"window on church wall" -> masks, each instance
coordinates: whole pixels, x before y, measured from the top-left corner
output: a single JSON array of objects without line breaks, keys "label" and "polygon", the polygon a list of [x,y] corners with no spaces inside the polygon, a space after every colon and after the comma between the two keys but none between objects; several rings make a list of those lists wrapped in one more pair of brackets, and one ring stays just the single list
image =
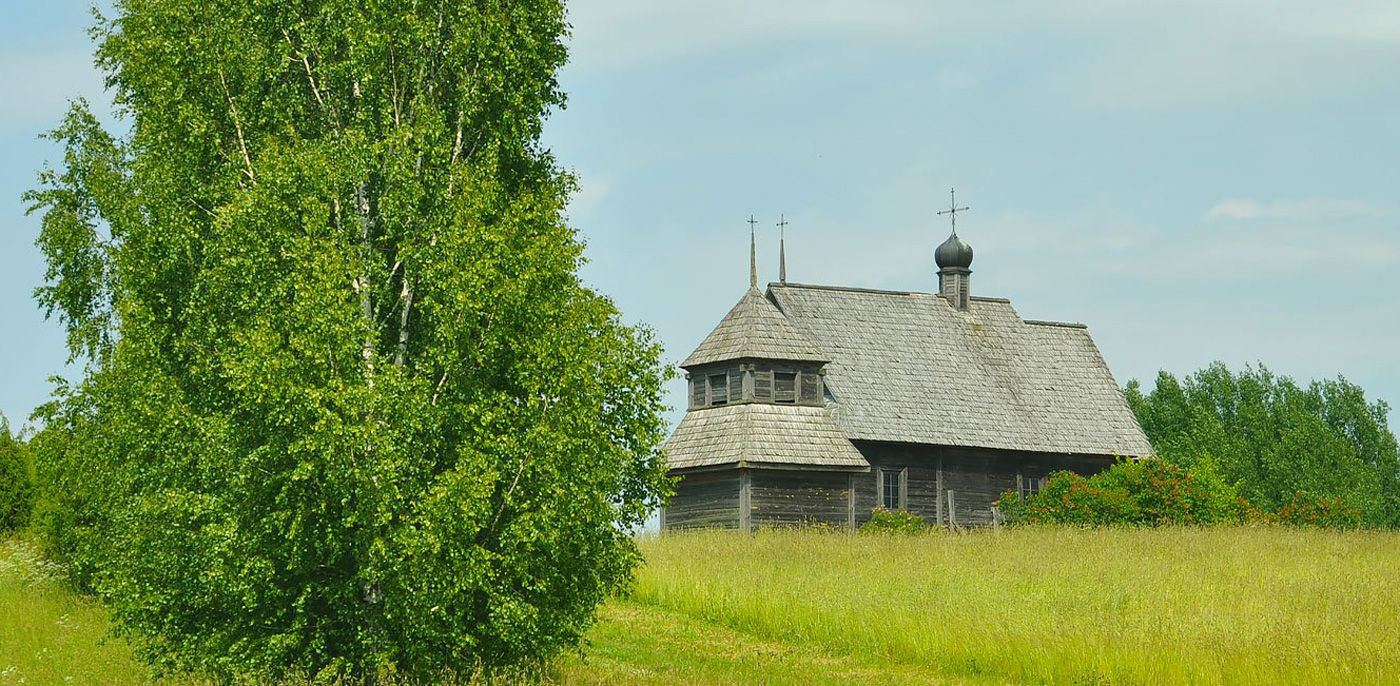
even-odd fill
[{"label": "window on church wall", "polygon": [[754,397],[756,400],[771,401],[774,396],[773,392],[774,384],[774,373],[770,370],[761,370],[754,372]]},{"label": "window on church wall", "polygon": [[778,403],[791,404],[796,402],[797,394],[797,372],[774,372],[774,402]]},{"label": "window on church wall", "polygon": [[710,396],[710,405],[722,405],[727,404],[729,399],[728,388],[728,378],[727,374],[715,374],[709,376]]},{"label": "window on church wall", "polygon": [[806,372],[800,375],[800,399],[803,404],[817,404],[820,399],[820,378],[816,373]]},{"label": "window on church wall", "polygon": [[889,510],[902,510],[905,506],[905,482],[907,469],[882,469],[879,472],[880,503],[883,508]]},{"label": "window on church wall", "polygon": [[1018,487],[1018,491],[1023,500],[1027,499],[1039,493],[1044,488],[1046,477],[1031,476],[1023,472],[1017,474]]}]

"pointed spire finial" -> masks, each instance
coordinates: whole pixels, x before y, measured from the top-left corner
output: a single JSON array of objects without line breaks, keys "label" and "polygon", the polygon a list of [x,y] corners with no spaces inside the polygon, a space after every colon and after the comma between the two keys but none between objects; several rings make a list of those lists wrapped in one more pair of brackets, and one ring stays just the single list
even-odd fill
[{"label": "pointed spire finial", "polygon": [[785,247],[785,227],[788,223],[785,220],[785,215],[780,215],[780,222],[777,224],[780,228],[780,271],[779,275],[780,283],[786,284]]},{"label": "pointed spire finial", "polygon": [[750,225],[751,229],[750,264],[750,284],[752,289],[757,289],[756,247],[755,230],[754,228],[757,222],[752,215],[748,221]]},{"label": "pointed spire finial", "polygon": [[956,237],[956,217],[958,212],[969,211],[971,207],[957,207],[955,200],[955,189],[950,188],[950,205],[949,209],[937,212],[937,216],[947,214],[951,216],[952,230],[952,234]]}]

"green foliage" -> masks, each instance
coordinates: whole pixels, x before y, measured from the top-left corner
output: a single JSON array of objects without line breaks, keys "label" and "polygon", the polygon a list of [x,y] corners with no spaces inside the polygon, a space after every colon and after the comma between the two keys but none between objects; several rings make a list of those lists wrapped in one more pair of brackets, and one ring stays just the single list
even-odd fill
[{"label": "green foliage", "polygon": [[883,507],[876,507],[873,511],[870,519],[860,527],[860,531],[867,533],[892,534],[915,534],[924,533],[930,530],[930,526],[919,515],[903,510],[890,510]]},{"label": "green foliage", "polygon": [[1250,514],[1250,508],[1234,486],[1223,478],[1213,460],[1203,459],[1189,470],[1159,459],[1121,460],[1108,469],[1088,478],[1066,471],[1052,473],[1041,491],[1026,500],[1011,491],[1002,495],[999,506],[1010,522],[1094,525],[1203,525],[1244,522]]},{"label": "green foliage", "polygon": [[1268,520],[1283,524],[1317,526],[1332,528],[1357,528],[1363,524],[1360,511],[1347,507],[1340,499],[1309,499],[1298,491],[1289,503],[1279,508]]},{"label": "green foliage", "polygon": [[4,416],[0,414],[0,534],[20,529],[28,525],[33,505],[33,491],[30,459],[26,443],[11,434],[9,425]]},{"label": "green foliage", "polygon": [[82,381],[60,385],[34,441],[44,495],[40,518],[50,546],[72,566],[74,582],[106,598],[118,624],[158,666],[274,680],[286,674],[358,679],[391,673],[415,679],[536,660],[577,645],[601,599],[627,581],[639,556],[627,531],[640,524],[668,487],[657,451],[663,437],[660,349],[650,332],[622,324],[614,305],[578,282],[583,246],[562,215],[574,182],[538,144],[543,117],[564,102],[554,75],[565,59],[563,7],[555,0],[468,3],[425,1],[118,0],[113,21],[98,20],[98,58],[131,131],[115,138],[78,102],[51,136],[65,148],[64,163],[26,197],[44,218],[38,244],[48,259],[48,280],[35,297],[67,327],[71,354],[87,364]]},{"label": "green foliage", "polygon": [[1136,381],[1128,383],[1125,395],[1155,448],[1161,456],[1187,468],[1212,455],[1226,480],[1239,483],[1243,496],[1263,510],[1275,511],[1293,501],[1296,493],[1311,501],[1340,500],[1360,512],[1364,524],[1400,526],[1400,462],[1396,438],[1387,425],[1388,406],[1383,402],[1367,403],[1363,390],[1341,378],[1313,382],[1304,388],[1262,366],[1235,373],[1218,363],[1180,380],[1167,372],[1159,373],[1154,390],[1144,395]]}]

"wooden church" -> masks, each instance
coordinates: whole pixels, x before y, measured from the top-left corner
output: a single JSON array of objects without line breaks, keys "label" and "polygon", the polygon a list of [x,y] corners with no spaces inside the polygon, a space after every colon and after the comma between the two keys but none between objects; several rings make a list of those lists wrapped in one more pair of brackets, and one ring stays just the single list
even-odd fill
[{"label": "wooden church", "polygon": [[994,501],[1004,492],[1036,493],[1050,472],[1065,469],[1088,475],[1109,466],[1117,456],[1147,456],[1153,450],[1084,325],[1022,319],[1006,299],[972,296],[969,287],[973,250],[955,232],[935,251],[940,291],[924,293],[786,283],[785,274],[759,292],[751,238],[751,287],[682,365],[689,385],[689,409],[664,447],[671,475],[680,477],[674,496],[662,512],[662,528],[723,527],[750,530],[759,526],[805,524],[855,527],[868,520],[876,507],[909,511],[936,525],[975,526],[992,523]]}]

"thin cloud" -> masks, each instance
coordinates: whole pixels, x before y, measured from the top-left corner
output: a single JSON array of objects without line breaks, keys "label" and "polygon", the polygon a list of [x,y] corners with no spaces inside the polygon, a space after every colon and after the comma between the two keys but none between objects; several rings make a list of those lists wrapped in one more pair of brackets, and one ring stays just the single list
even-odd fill
[{"label": "thin cloud", "polygon": [[1249,221],[1262,219],[1312,223],[1350,219],[1384,218],[1395,213],[1395,208],[1349,200],[1322,198],[1278,202],[1269,204],[1246,198],[1228,198],[1219,202],[1202,217],[1206,223],[1223,220]]}]

